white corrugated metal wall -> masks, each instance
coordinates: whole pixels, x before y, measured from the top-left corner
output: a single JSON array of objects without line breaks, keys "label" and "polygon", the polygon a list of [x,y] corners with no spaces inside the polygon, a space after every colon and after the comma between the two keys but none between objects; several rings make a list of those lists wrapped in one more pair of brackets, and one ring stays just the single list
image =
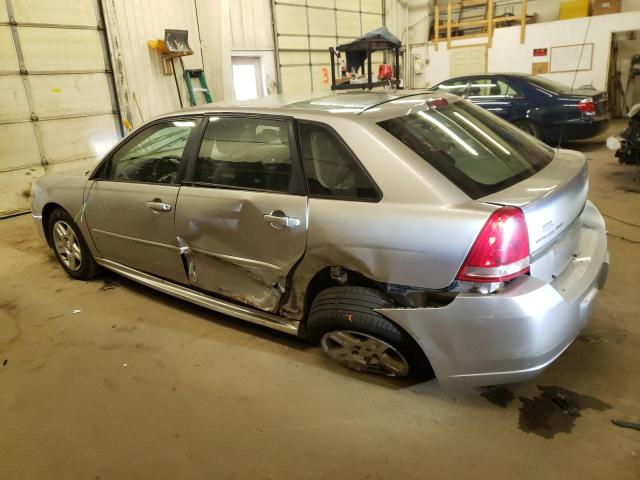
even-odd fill
[{"label": "white corrugated metal wall", "polygon": [[235,57],[253,57],[258,59],[261,65],[263,82],[266,94],[277,93],[277,76],[275,66],[273,31],[271,27],[271,0],[239,0],[230,3],[231,34],[232,38],[230,56]]},{"label": "white corrugated metal wall", "polygon": [[29,208],[30,182],[47,172],[76,170],[81,171],[118,139],[117,107],[110,83],[109,63],[98,4],[93,0],[0,0],[0,216],[23,211]]},{"label": "white corrugated metal wall", "polygon": [[[124,117],[135,127],[157,115],[180,108],[180,102],[174,77],[163,73],[161,56],[147,46],[147,40],[164,38],[164,29],[177,29],[188,30],[189,42],[194,54],[183,58],[186,69],[203,69],[196,2],[192,0],[156,0],[152,2],[124,0],[103,0],[107,22],[109,44],[113,61],[118,94]],[[177,70],[180,93],[184,106],[188,106],[188,99],[179,60],[175,59]],[[212,27],[206,19],[202,19],[203,24]]]},{"label": "white corrugated metal wall", "polygon": [[[351,40],[384,24],[382,0],[274,0],[274,11],[281,86],[281,90],[286,93],[293,92],[330,90],[330,60],[328,48]],[[378,52],[373,55],[374,71],[382,60],[382,53]]]}]

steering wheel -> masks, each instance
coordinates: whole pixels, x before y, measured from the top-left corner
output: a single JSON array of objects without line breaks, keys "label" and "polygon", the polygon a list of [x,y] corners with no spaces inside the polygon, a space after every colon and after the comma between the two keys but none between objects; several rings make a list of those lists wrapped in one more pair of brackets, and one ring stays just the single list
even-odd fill
[{"label": "steering wheel", "polygon": [[176,178],[181,159],[179,157],[165,156],[157,159],[153,166],[152,177],[160,183],[172,183]]},{"label": "steering wheel", "polygon": [[158,183],[162,183],[171,184],[175,183],[177,176],[177,171],[171,173],[165,174],[159,177],[157,180]]}]

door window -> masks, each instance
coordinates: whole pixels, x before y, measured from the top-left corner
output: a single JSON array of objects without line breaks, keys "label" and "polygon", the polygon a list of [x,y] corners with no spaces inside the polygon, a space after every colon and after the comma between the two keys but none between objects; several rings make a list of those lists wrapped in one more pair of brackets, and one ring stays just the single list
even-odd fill
[{"label": "door window", "polygon": [[364,200],[379,200],[379,194],[376,186],[347,147],[332,130],[318,124],[302,123],[299,127],[304,171],[307,181],[309,193],[314,196]]},{"label": "door window", "polygon": [[466,89],[467,84],[467,80],[456,80],[444,82],[440,84],[436,87],[437,90],[456,95],[460,96],[464,96]]},{"label": "door window", "polygon": [[194,120],[180,120],[160,123],[150,126],[135,136],[115,152],[110,161],[109,180],[172,184],[176,183],[180,164],[182,160],[183,152],[189,136],[196,124]]},{"label": "door window", "polygon": [[238,188],[282,192],[288,192],[292,176],[292,166],[289,139],[289,125],[287,121],[262,118],[228,117],[211,117],[203,138],[195,168],[194,182],[199,183]]},{"label": "door window", "polygon": [[512,86],[501,80],[488,78],[479,78],[472,81],[469,91],[469,97],[518,97],[520,95]]},{"label": "door window", "polygon": [[247,100],[256,98],[264,95],[261,74],[261,70],[260,59],[255,57],[232,57],[232,69],[234,96],[235,100]]}]

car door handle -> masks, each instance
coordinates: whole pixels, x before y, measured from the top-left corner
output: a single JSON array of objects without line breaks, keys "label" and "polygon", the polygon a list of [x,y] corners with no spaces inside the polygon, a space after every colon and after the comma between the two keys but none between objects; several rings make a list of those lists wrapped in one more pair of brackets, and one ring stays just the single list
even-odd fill
[{"label": "car door handle", "polygon": [[301,223],[299,219],[292,217],[287,216],[283,211],[279,210],[275,210],[270,213],[263,215],[264,220],[268,223],[273,227],[277,229],[289,228],[293,228],[298,227]]},{"label": "car door handle", "polygon": [[158,211],[170,211],[172,207],[170,204],[162,202],[160,199],[156,198],[156,199],[147,202],[147,207],[153,210]]}]

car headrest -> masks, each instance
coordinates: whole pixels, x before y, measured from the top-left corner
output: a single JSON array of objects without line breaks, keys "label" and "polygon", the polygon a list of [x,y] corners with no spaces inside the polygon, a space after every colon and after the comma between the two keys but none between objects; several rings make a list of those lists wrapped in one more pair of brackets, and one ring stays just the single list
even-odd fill
[{"label": "car headrest", "polygon": [[319,130],[313,131],[310,135],[310,143],[316,177],[323,187],[333,190],[348,190],[354,187],[355,183],[355,176],[352,170],[348,159],[345,159],[340,153],[329,135],[326,131]]}]

